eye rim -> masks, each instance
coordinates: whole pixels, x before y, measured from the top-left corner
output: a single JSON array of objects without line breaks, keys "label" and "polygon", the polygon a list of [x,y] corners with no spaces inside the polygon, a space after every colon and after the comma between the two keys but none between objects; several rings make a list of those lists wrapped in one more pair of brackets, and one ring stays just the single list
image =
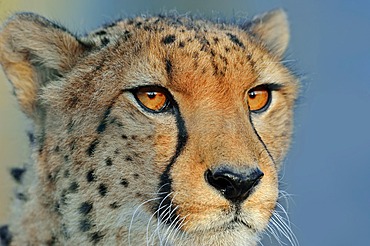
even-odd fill
[{"label": "eye rim", "polygon": [[[168,90],[161,86],[153,85],[149,85],[147,86],[140,86],[133,89],[131,91],[136,101],[145,111],[156,114],[168,112],[172,107],[173,103],[173,99],[171,94]],[[157,92],[161,93],[165,96],[166,100],[164,104],[159,110],[155,110],[151,109],[145,105],[144,104],[138,97],[138,95],[136,95],[140,92]]]},{"label": "eye rim", "polygon": [[[264,112],[267,111],[271,104],[272,100],[272,92],[280,90],[283,86],[281,84],[271,83],[267,83],[269,84],[264,84],[258,85],[250,89],[246,92],[246,102],[251,113],[255,114],[259,114]],[[264,106],[259,109],[255,110],[251,110],[250,107],[249,102],[248,104],[249,93],[253,91],[257,91],[258,90],[263,90],[267,91],[268,95],[267,94],[268,98],[267,101]]]}]

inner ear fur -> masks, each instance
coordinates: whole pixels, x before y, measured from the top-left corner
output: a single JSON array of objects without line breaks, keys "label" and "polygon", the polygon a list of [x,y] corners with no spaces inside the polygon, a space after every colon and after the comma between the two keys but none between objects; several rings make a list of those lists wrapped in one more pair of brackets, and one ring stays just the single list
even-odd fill
[{"label": "inner ear fur", "polygon": [[64,28],[40,16],[30,13],[17,13],[7,21],[0,32],[0,63],[13,87],[22,111],[32,118],[36,115],[37,97],[41,88],[49,82],[70,71],[87,48],[73,35]]},{"label": "inner ear fur", "polygon": [[289,23],[285,11],[281,9],[276,9],[254,17],[252,21],[242,26],[243,29],[255,36],[263,42],[269,50],[271,52],[278,57],[281,58],[284,54],[288,46],[290,36]]}]

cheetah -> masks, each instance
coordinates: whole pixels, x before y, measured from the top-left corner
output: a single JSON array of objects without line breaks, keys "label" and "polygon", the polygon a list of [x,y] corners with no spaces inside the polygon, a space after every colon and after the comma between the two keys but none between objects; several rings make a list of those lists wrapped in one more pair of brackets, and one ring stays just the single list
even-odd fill
[{"label": "cheetah", "polygon": [[289,27],[285,11],[278,9],[257,16],[248,21],[232,22],[214,21],[198,17],[167,14],[121,19],[85,35],[76,36],[60,25],[33,13],[17,13],[6,21],[0,32],[0,63],[12,87],[20,108],[32,123],[29,139],[32,150],[32,162],[10,171],[18,184],[9,224],[0,228],[1,245],[243,245],[257,245],[273,217],[279,195],[279,171],[290,144],[293,129],[293,111],[299,88],[299,78],[284,65],[283,58],[289,42]]}]

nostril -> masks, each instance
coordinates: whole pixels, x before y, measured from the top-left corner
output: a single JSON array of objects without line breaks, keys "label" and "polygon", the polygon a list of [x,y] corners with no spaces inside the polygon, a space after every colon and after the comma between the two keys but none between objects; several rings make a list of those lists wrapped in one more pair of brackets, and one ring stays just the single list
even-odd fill
[{"label": "nostril", "polygon": [[205,178],[208,183],[217,190],[227,199],[233,202],[241,202],[245,200],[252,192],[252,188],[256,186],[264,175],[262,171],[257,168],[253,169],[234,170],[231,168],[226,166],[222,166],[213,170],[207,170],[205,173]]},{"label": "nostril", "polygon": [[230,179],[228,179],[228,177],[221,175],[219,174],[221,173],[213,173],[209,170],[207,170],[206,173],[206,179],[209,184],[215,188],[223,193],[227,191],[225,190],[229,190],[233,189],[234,186]]}]

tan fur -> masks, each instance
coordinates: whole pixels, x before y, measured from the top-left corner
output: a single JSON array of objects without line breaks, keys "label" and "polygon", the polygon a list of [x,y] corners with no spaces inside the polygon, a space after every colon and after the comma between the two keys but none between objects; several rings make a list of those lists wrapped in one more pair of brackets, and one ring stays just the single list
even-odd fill
[{"label": "tan fur", "polygon": [[[288,43],[289,31],[285,13],[279,9],[240,26],[173,16],[127,19],[96,31],[87,36],[78,38],[39,16],[31,14],[17,14],[6,23],[0,34],[0,62],[13,86],[22,110],[34,121],[34,162],[26,171],[21,190],[26,197],[14,210],[14,218],[10,223],[11,245],[65,244],[135,245],[208,245],[256,245],[274,210],[278,196],[278,171],[290,144],[293,108],[298,86],[297,80],[280,61]],[[236,170],[258,168],[265,174],[249,197],[241,203],[238,218],[244,222],[233,223],[236,207],[205,180],[205,172],[224,164]],[[176,102],[178,113],[150,113],[140,106],[129,89],[147,85],[156,85],[167,89]],[[252,88],[267,83],[276,83],[282,88],[272,92],[272,102],[268,109],[261,114],[249,112],[245,94]],[[172,205],[168,214],[161,218],[155,211],[168,201]],[[171,210],[176,219],[168,223]]]}]

